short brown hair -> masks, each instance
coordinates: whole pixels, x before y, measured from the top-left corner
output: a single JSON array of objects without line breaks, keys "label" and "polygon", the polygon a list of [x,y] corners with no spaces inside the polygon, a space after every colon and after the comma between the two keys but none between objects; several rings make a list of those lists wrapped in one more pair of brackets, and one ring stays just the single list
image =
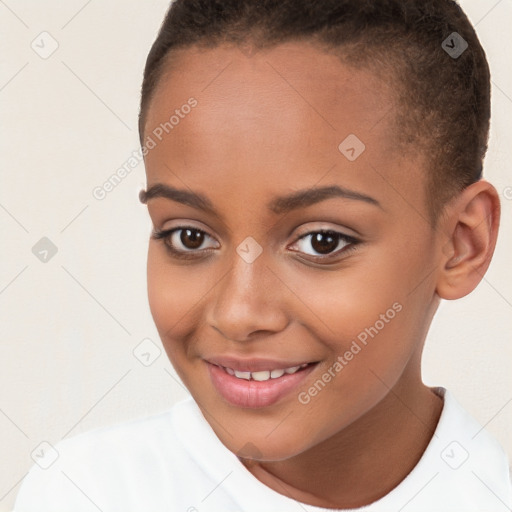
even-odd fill
[{"label": "short brown hair", "polygon": [[[386,68],[395,87],[400,112],[395,112],[400,143],[414,146],[427,160],[427,197],[431,220],[434,225],[443,205],[459,191],[481,178],[483,160],[487,149],[490,115],[490,75],[485,53],[471,24],[459,5],[451,0],[174,0],[168,10],[147,58],[142,85],[139,119],[139,134],[142,145],[147,110],[171,50],[193,46],[212,48],[224,43],[249,44],[257,48],[267,48],[289,41],[308,41],[316,43],[324,50],[335,52],[346,64],[373,69]],[[459,55],[449,52],[457,45],[460,50],[468,47]]]}]

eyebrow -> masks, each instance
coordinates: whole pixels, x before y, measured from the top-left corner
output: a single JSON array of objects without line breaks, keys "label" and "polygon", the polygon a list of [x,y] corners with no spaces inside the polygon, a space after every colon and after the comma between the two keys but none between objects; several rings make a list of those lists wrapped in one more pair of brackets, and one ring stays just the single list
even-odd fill
[{"label": "eyebrow", "polygon": [[[328,199],[338,197],[346,199],[360,201],[382,208],[381,204],[374,198],[364,194],[336,185],[327,186],[300,190],[289,195],[276,197],[267,204],[269,210],[276,214],[286,213],[300,208],[304,208]],[[216,217],[220,217],[210,200],[203,194],[173,187],[162,183],[157,183],[145,190],[141,190],[139,194],[139,200],[144,204],[151,199],[160,197],[169,199],[215,215]]]}]

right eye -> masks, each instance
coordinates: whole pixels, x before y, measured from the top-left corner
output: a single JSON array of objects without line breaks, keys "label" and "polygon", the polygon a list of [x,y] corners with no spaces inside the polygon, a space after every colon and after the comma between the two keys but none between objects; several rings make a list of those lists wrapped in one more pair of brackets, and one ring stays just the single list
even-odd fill
[{"label": "right eye", "polygon": [[208,252],[212,251],[208,249],[200,249],[207,238],[213,238],[204,231],[190,226],[181,226],[167,230],[159,230],[155,229],[152,234],[152,238],[158,240],[162,240],[166,248],[173,257],[180,258],[186,258],[195,257],[195,253]]}]

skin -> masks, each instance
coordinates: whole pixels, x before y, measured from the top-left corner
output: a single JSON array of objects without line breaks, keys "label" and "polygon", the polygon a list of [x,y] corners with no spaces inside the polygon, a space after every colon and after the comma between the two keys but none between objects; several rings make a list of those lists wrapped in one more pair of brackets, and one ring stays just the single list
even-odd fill
[{"label": "skin", "polygon": [[[146,136],[192,96],[199,104],[145,157],[148,189],[157,182],[206,195],[219,215],[215,215],[160,196],[147,200],[149,214],[156,230],[191,226],[208,233],[199,249],[179,231],[171,239],[178,251],[196,251],[189,260],[170,255],[163,240],[150,239],[148,255],[148,288],[150,309],[169,359],[222,443],[235,454],[244,450],[242,462],[253,475],[275,491],[310,505],[337,508],[359,507],[375,501],[395,488],[417,463],[432,437],[442,409],[442,400],[422,383],[420,361],[426,333],[441,298],[454,299],[466,295],[478,284],[488,266],[495,245],[499,215],[499,198],[494,188],[484,180],[470,186],[449,203],[435,230],[428,221],[423,160],[415,152],[396,151],[393,89],[368,71],[353,69],[306,43],[286,43],[270,50],[248,54],[228,45],[201,51],[191,47],[174,54],[150,104],[145,127]],[[320,362],[304,384],[274,405],[257,410],[229,405],[213,388],[204,359],[218,354]],[[374,324],[396,302],[403,308],[308,404],[299,403],[298,394],[312,386],[350,346],[358,334]],[[380,206],[353,199],[335,197],[283,214],[269,211],[266,204],[277,196],[324,185],[337,185],[374,198]],[[330,264],[307,235],[324,228],[357,238],[358,245],[332,244]],[[349,134],[355,134],[367,147],[352,163],[337,148]],[[264,250],[251,264],[240,257],[235,249],[250,235]]]}]

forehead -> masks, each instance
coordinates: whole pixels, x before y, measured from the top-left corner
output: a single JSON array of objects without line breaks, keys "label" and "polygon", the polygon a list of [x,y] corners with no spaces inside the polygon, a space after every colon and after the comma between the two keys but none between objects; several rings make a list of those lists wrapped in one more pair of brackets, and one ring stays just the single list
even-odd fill
[{"label": "forehead", "polygon": [[[334,55],[324,53],[307,43],[288,43],[268,50],[247,54],[232,46],[222,46],[212,49],[187,48],[171,54],[148,110],[145,131],[146,138],[167,122],[171,116],[192,98],[198,103],[194,108],[182,111],[179,120],[145,157],[149,184],[165,181],[176,182],[176,177],[186,177],[186,183],[207,193],[229,183],[231,189],[249,187],[254,191],[291,190],[312,186],[323,178],[363,192],[376,188],[380,198],[391,191],[382,186],[382,180],[396,181],[398,187],[404,187],[411,179],[411,169],[405,172],[399,155],[395,154],[394,99],[391,88],[369,71],[346,66]],[[356,153],[363,152],[354,160],[349,159],[344,151],[354,145]],[[417,191],[417,176],[413,176]]]}]

